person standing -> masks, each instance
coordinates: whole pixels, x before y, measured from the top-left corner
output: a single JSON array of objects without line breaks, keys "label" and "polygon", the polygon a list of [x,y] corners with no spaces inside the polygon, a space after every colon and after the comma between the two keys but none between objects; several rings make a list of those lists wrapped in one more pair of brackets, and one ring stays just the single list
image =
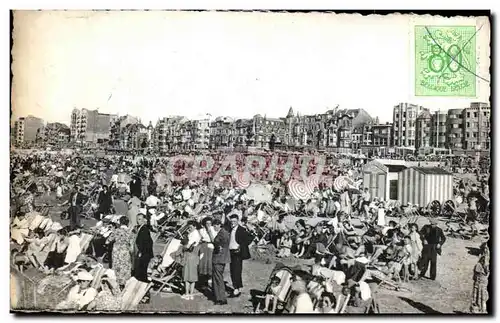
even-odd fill
[{"label": "person standing", "polygon": [[153,243],[150,232],[148,221],[146,217],[146,209],[141,209],[139,213],[137,218],[139,227],[137,233],[135,240],[135,247],[136,251],[135,255],[134,268],[133,276],[138,280],[142,282],[148,282],[147,271],[150,260],[153,258]]},{"label": "person standing", "polygon": [[129,183],[129,187],[131,196],[134,196],[141,200],[142,196],[142,182],[140,176],[137,174],[135,174],[131,182]]},{"label": "person standing", "polygon": [[424,277],[426,273],[430,262],[430,277],[432,280],[436,280],[437,268],[437,254],[441,255],[442,246],[446,240],[446,238],[441,228],[437,227],[437,219],[431,217],[430,221],[430,225],[428,224],[423,227],[420,233],[423,240],[423,244],[421,264],[420,269],[420,277]]},{"label": "person standing", "polygon": [[342,192],[340,196],[340,200],[341,208],[342,211],[349,216],[351,215],[351,207],[352,209],[351,200],[349,194],[349,192],[347,188],[345,188]]},{"label": "person standing", "polygon": [[141,203],[141,202],[137,197],[133,196],[128,202],[128,207],[127,216],[129,220],[129,227],[134,228],[137,226],[137,217]]},{"label": "person standing", "polygon": [[[218,219],[214,219],[212,223],[214,230],[216,234],[213,238],[214,249],[212,259],[212,273],[213,289],[215,305],[222,305],[227,304],[227,299],[225,290],[224,277],[223,277],[226,264],[230,263],[230,255],[229,251],[230,235],[226,230],[222,228],[222,222]],[[212,235],[211,231],[208,231],[209,235]]]},{"label": "person standing", "polygon": [[198,266],[199,280],[200,285],[204,288],[208,285],[208,281],[211,277],[212,273],[212,258],[214,246],[208,232],[211,231],[212,236],[216,235],[212,226],[212,217],[205,217],[202,221],[202,227],[200,230],[201,241],[200,250],[200,254],[203,255],[201,258]]},{"label": "person standing", "polygon": [[108,240],[113,242],[111,257],[111,267],[116,274],[116,282],[122,290],[126,283],[131,276],[132,269],[131,267],[132,263],[130,242],[131,236],[131,231],[129,227],[128,228],[129,220],[127,217],[123,216],[119,218],[120,227],[115,230],[108,239]]},{"label": "person standing", "polygon": [[473,280],[473,285],[472,300],[470,310],[471,313],[478,314],[487,314],[487,304],[489,297],[488,290],[489,266],[489,255],[482,254],[478,262],[474,267]]},{"label": "person standing", "polygon": [[106,185],[103,185],[98,197],[98,209],[95,215],[96,220],[101,220],[105,215],[111,214],[111,210],[113,206],[113,198],[111,193]]},{"label": "person standing", "polygon": [[80,193],[79,186],[75,184],[74,191],[70,195],[69,199],[60,206],[69,204],[68,212],[70,223],[70,230],[74,230],[81,227],[81,213],[83,209],[83,205],[86,198],[83,194]]},{"label": "person standing", "polygon": [[246,229],[239,225],[239,218],[237,214],[233,214],[230,218],[231,229],[229,246],[231,263],[230,261],[230,270],[233,287],[233,296],[236,297],[240,296],[243,285],[242,280],[242,270],[243,260],[250,259],[250,254],[248,246],[250,243],[249,235]]}]

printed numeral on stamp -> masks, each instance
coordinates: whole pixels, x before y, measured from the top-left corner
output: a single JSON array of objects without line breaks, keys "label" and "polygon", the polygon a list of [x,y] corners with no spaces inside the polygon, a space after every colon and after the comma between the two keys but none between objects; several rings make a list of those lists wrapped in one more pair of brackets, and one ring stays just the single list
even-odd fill
[{"label": "printed numeral on stamp", "polygon": [[443,96],[472,97],[476,96],[476,30],[475,26],[415,26],[415,96]]}]

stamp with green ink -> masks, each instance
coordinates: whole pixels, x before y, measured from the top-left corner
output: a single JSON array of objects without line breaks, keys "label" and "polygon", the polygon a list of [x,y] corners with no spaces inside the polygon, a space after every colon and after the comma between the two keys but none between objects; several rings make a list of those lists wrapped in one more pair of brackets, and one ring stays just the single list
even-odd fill
[{"label": "stamp with green ink", "polygon": [[475,26],[415,26],[415,96],[445,96],[472,97],[476,96],[476,30]]}]

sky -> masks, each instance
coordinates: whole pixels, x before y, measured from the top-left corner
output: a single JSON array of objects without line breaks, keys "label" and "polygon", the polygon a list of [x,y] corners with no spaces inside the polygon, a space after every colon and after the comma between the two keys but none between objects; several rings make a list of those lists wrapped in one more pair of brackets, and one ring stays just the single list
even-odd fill
[{"label": "sky", "polygon": [[[482,84],[477,98],[422,98],[413,96],[413,69],[412,20],[407,16],[373,16],[316,14],[191,12],[74,12],[27,11],[14,13],[14,27],[12,109],[14,118],[32,114],[51,122],[69,123],[71,112],[74,108],[98,109],[104,113],[139,116],[144,124],[172,114],[193,117],[206,113],[216,116],[229,116],[235,118],[249,118],[256,114],[283,118],[291,107],[302,115],[322,113],[332,108],[363,108],[373,117],[378,116],[382,122],[392,121],[392,108],[401,101],[419,104],[432,110],[465,107],[474,101],[489,102],[489,84]],[[488,79],[489,60],[482,60],[480,75]],[[489,51],[489,25],[480,32],[486,33],[487,41],[477,42]]]}]

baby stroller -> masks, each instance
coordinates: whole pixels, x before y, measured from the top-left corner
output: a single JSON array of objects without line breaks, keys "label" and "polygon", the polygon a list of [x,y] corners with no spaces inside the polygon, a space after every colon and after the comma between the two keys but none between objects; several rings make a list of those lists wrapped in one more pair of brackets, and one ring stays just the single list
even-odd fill
[{"label": "baby stroller", "polygon": [[271,282],[274,276],[280,278],[279,287],[279,291],[277,295],[277,310],[282,312],[286,310],[286,306],[289,302],[291,298],[292,292],[291,288],[293,272],[291,268],[287,267],[280,263],[278,263],[273,270],[269,278],[269,282],[266,287],[263,293],[259,293],[259,295],[255,295],[254,308],[254,313],[260,313],[266,296],[268,294],[271,292]]}]

